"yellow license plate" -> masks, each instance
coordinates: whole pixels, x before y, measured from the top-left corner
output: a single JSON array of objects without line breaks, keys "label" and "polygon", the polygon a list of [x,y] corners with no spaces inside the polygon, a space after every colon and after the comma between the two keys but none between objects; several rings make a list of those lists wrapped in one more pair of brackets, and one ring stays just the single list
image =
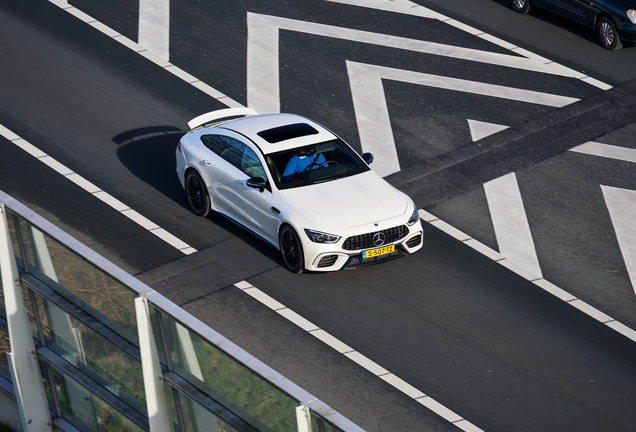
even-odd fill
[{"label": "yellow license plate", "polygon": [[390,245],[383,247],[366,251],[365,250],[362,254],[362,258],[368,258],[375,257],[387,254],[394,252],[395,248],[395,245]]}]

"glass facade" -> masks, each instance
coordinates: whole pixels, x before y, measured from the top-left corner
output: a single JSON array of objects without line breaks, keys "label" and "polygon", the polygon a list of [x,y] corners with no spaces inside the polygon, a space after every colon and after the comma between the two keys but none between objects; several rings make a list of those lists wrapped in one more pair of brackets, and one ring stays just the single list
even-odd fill
[{"label": "glass facade", "polygon": [[[38,355],[44,387],[53,416],[62,418],[82,432],[138,431],[149,430],[134,300],[139,294],[116,278],[15,213],[7,210],[7,219],[14,255],[22,277],[22,293]],[[173,431],[224,432],[247,430],[293,432],[298,430],[295,408],[301,403],[156,306],[150,303],[151,325],[164,374],[174,374],[187,385],[180,387],[171,382],[163,381]],[[10,350],[3,290],[0,280],[0,376],[12,381],[7,354]],[[312,416],[312,430],[318,432],[336,432],[341,431],[317,416]],[[211,408],[209,400],[219,405]]]},{"label": "glass facade", "polygon": [[186,328],[167,315],[162,313],[164,329],[170,357],[174,371],[205,393],[244,418],[252,419],[251,424],[260,429],[263,425],[275,431],[288,432],[297,431],[295,408],[299,403],[241,364],[237,362],[217,347]]}]

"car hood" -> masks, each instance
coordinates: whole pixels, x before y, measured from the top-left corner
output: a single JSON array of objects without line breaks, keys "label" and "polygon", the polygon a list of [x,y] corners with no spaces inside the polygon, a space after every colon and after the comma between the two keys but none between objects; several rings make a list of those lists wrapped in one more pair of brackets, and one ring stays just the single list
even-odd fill
[{"label": "car hood", "polygon": [[281,190],[280,195],[282,201],[305,218],[316,224],[317,229],[322,226],[332,228],[346,228],[381,221],[402,215],[406,212],[410,204],[407,198],[372,171],[367,171],[353,176],[296,188]]}]

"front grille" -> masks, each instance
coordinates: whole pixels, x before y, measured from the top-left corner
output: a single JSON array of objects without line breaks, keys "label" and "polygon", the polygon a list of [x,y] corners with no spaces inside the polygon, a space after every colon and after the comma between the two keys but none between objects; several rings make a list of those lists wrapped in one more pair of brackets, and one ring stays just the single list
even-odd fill
[{"label": "front grille", "polygon": [[324,257],[322,257],[317,266],[319,268],[323,268],[332,266],[337,260],[338,256],[336,255],[329,255]]},{"label": "front grille", "polygon": [[421,243],[422,237],[421,235],[418,235],[410,239],[406,242],[406,245],[410,248],[412,248],[419,245]]},{"label": "front grille", "polygon": [[[383,230],[348,237],[343,244],[343,249],[348,250],[359,250],[372,248],[393,243],[405,237],[409,232],[408,228],[405,224],[401,226],[394,227]],[[383,233],[385,237],[385,242],[381,245],[375,245],[373,242],[374,235],[379,232]]]}]

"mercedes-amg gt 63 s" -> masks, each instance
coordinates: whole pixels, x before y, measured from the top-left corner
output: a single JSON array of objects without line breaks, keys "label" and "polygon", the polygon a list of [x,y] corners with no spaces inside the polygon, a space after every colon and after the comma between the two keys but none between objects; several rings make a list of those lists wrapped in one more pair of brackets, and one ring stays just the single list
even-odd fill
[{"label": "mercedes-amg gt 63 s", "polygon": [[287,114],[259,115],[249,108],[228,108],[201,115],[188,123],[191,130],[182,137],[176,149],[176,170],[192,211],[202,217],[214,211],[230,219],[280,250],[284,264],[291,272],[316,271],[333,271],[372,264],[414,253],[422,248],[423,232],[417,209],[410,198],[394,188],[368,167],[374,159],[369,152],[361,156],[339,137],[318,123],[297,115]]}]

